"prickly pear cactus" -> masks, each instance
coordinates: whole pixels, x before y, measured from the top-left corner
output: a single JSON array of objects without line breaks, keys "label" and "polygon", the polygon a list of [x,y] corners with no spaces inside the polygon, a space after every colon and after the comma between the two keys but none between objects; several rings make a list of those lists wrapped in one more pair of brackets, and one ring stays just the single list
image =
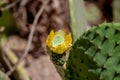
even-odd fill
[{"label": "prickly pear cactus", "polygon": [[67,63],[65,72],[65,76],[66,80],[120,80],[120,24],[118,23],[105,23],[91,28],[90,30],[85,32],[73,45],[72,49],[71,49],[69,57]]}]

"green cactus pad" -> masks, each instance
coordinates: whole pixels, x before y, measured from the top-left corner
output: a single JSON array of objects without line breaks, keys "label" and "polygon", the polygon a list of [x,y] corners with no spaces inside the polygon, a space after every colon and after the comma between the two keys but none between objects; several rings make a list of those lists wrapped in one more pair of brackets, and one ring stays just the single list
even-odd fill
[{"label": "green cactus pad", "polygon": [[65,76],[66,80],[120,80],[120,24],[118,23],[103,23],[103,24],[96,26],[92,27],[90,30],[85,32],[74,44],[70,52],[70,54],[67,62],[67,66],[65,72]]}]

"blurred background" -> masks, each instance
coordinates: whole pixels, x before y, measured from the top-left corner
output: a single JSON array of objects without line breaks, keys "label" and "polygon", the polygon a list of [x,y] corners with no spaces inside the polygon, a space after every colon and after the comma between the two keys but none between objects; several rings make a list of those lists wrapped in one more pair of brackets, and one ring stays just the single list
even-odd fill
[{"label": "blurred background", "polygon": [[[67,0],[0,0],[0,41],[1,39],[0,48],[0,70],[7,74],[11,79],[12,80],[29,80],[27,79],[21,79],[17,76],[21,77],[21,74],[26,75],[28,75],[31,80],[61,80],[61,79],[49,57],[47,53],[46,47],[46,43],[45,43],[47,36],[51,30],[65,29],[67,32],[71,32],[70,25],[70,16],[69,1]],[[120,20],[120,1],[118,0],[84,0],[85,14],[87,19],[88,27],[99,24],[103,22],[119,22]],[[21,65],[19,66],[21,67],[16,69],[18,70],[12,71],[13,67],[14,68],[15,64]],[[32,42],[30,46],[29,42]],[[26,54],[26,55],[23,54],[27,53]],[[32,37],[29,36],[31,35]]]}]

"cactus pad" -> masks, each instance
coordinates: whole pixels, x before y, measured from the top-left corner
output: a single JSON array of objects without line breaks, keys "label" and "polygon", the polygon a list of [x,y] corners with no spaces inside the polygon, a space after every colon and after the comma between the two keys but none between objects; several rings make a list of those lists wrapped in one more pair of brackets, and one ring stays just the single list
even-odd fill
[{"label": "cactus pad", "polygon": [[92,27],[89,31],[84,32],[82,36],[75,42],[70,52],[69,58],[68,59],[66,68],[65,73],[66,80],[120,80],[120,24],[118,23],[103,23],[103,24],[96,26]]}]

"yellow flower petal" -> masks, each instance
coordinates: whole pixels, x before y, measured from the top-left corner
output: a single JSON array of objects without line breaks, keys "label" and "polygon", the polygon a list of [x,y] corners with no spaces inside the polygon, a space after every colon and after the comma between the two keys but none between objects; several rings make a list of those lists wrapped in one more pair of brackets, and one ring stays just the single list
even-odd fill
[{"label": "yellow flower petal", "polygon": [[72,39],[71,34],[69,34],[65,36],[65,42],[66,46],[70,47],[72,42]]},{"label": "yellow flower petal", "polygon": [[55,35],[54,31],[52,30],[47,38],[46,43],[48,47],[52,47],[52,42],[51,42],[53,38]]},{"label": "yellow flower petal", "polygon": [[58,32],[54,32],[53,29],[48,36],[46,42],[46,43],[50,50],[51,50],[55,53],[61,54],[65,52],[69,47],[70,49],[70,47],[72,43],[72,39],[71,34],[68,34],[68,35],[64,32],[66,31],[60,30]]}]

